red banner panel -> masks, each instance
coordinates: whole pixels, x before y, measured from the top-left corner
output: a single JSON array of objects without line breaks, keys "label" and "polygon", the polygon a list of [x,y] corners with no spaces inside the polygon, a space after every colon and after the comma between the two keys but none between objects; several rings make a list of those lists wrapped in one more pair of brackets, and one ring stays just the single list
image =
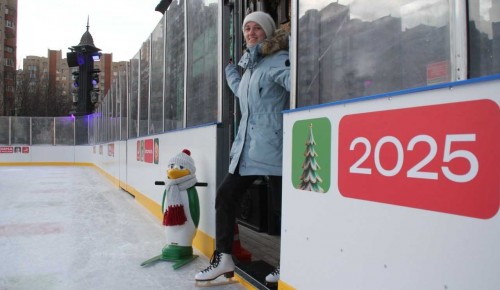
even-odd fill
[{"label": "red banner panel", "polygon": [[339,189],[341,194],[347,197],[484,219],[492,218],[498,212],[500,204],[500,133],[500,111],[498,105],[489,99],[445,104],[348,115],[341,119],[339,127]]}]

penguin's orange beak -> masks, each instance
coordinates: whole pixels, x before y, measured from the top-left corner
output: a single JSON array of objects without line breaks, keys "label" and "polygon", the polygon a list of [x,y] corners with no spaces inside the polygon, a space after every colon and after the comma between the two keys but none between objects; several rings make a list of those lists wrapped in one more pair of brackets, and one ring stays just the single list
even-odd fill
[{"label": "penguin's orange beak", "polygon": [[168,179],[175,179],[180,178],[186,176],[190,174],[190,172],[188,169],[184,169],[172,168],[167,170],[167,175]]}]

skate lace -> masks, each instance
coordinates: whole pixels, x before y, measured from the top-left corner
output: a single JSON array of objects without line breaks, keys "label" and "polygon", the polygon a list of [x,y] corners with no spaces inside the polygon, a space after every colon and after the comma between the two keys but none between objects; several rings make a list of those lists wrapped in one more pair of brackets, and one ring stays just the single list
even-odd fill
[{"label": "skate lace", "polygon": [[215,251],[210,260],[210,265],[204,270],[201,272],[207,272],[213,269],[217,268],[220,262],[222,254],[216,251]]},{"label": "skate lace", "polygon": [[271,275],[276,276],[280,274],[280,268],[279,266],[275,268],[271,273]]}]

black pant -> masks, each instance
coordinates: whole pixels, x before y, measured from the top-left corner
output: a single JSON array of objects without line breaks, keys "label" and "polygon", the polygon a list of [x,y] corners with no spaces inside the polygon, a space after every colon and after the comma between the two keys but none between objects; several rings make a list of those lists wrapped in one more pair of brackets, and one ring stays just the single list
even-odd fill
[{"label": "black pant", "polygon": [[[239,202],[247,190],[259,176],[255,175],[249,176],[242,176],[236,171],[235,174],[228,173],[217,190],[215,207],[216,211],[216,249],[220,252],[230,254],[232,253],[232,246],[234,238],[234,228],[236,221],[236,210],[240,206]],[[269,176],[269,190],[268,194],[271,194],[272,202],[272,214],[277,215],[281,221],[281,198],[282,176]]]}]

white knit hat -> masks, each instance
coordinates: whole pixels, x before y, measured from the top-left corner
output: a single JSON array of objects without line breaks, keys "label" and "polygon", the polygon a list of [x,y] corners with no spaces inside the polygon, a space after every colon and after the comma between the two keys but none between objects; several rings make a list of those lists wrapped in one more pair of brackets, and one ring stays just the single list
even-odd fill
[{"label": "white knit hat", "polygon": [[168,164],[176,164],[182,166],[190,171],[191,174],[195,174],[196,170],[196,169],[194,161],[190,155],[191,153],[188,149],[184,149],[183,151],[170,159]]},{"label": "white knit hat", "polygon": [[258,11],[250,13],[246,16],[243,22],[242,29],[244,30],[246,23],[251,22],[255,22],[261,26],[265,33],[267,38],[271,38],[273,34],[276,29],[276,26],[274,21],[272,17],[268,14],[264,12]]}]

